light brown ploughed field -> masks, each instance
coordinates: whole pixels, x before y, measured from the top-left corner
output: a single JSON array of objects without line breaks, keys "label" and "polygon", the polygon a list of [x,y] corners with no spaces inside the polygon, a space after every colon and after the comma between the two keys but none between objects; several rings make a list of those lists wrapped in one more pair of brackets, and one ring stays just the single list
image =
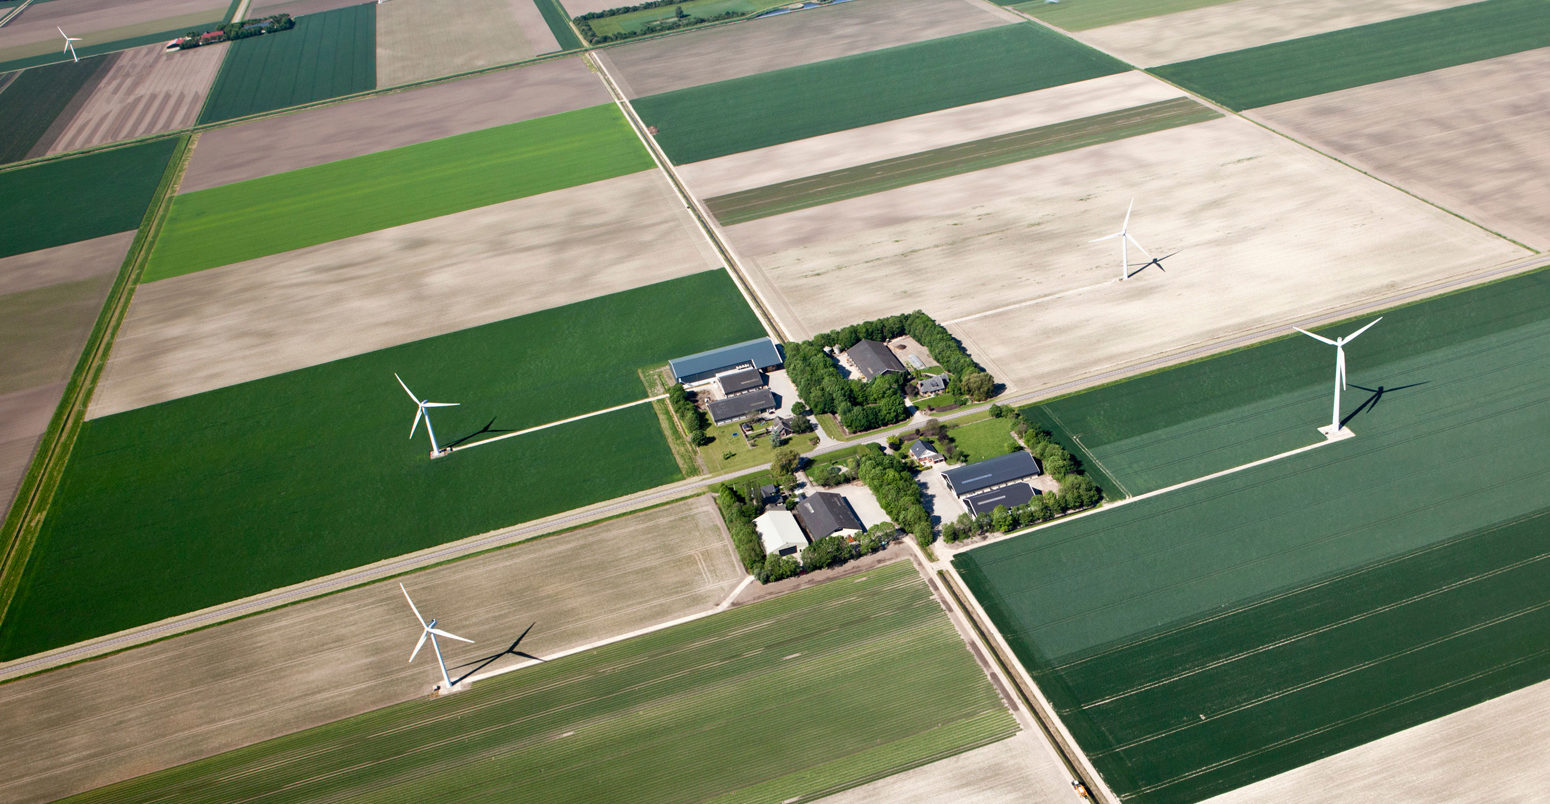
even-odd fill
[{"label": "light brown ploughed field", "polygon": [[126,232],[0,259],[0,356],[0,437],[0,511],[8,510],[20,481],[53,414],[135,233]]},{"label": "light brown ploughed field", "polygon": [[1550,681],[1546,681],[1345,751],[1209,800],[1213,804],[1251,804],[1270,801],[1327,802],[1406,802],[1410,804],[1451,804],[1455,802],[1542,802],[1550,785],[1550,762],[1546,762],[1545,747],[1550,744]]},{"label": "light brown ploughed field", "polygon": [[[533,8],[531,0],[393,0],[378,7],[376,41],[377,86],[385,88],[528,59],[539,53],[558,49],[549,33],[547,43],[533,41],[533,31],[518,14],[521,5]],[[543,33],[549,32],[540,15],[537,21]]]},{"label": "light brown ploughed field", "polygon": [[1239,0],[1229,3],[1138,20],[1071,34],[1075,37],[1139,66],[1148,67],[1181,61],[1477,2],[1478,0],[1302,0]]},{"label": "light brown ploughed field", "polygon": [[[800,65],[1007,24],[1021,19],[1001,9],[966,0],[854,0],[843,4],[654,39],[599,51],[623,93],[632,98]],[[599,0],[599,9],[612,7],[618,0]],[[566,2],[566,9],[575,16],[585,12]]]},{"label": "light brown ploughed field", "polygon": [[650,170],[146,284],[138,288],[91,403],[92,417],[113,413],[718,267],[719,260],[659,171]]},{"label": "light brown ploughed field", "polygon": [[511,667],[525,659],[503,654],[531,623],[532,629],[516,648],[540,658],[716,607],[744,577],[709,497],[698,498],[302,603],[0,686],[6,728],[0,731],[0,799],[19,802],[44,801],[428,694],[440,675],[428,646],[412,665],[406,662],[420,630],[397,584],[402,579],[423,615],[439,618],[441,627],[477,643],[442,642],[452,677],[473,671],[485,658],[500,656],[482,672]]},{"label": "light brown ploughed field", "polygon": [[572,110],[610,102],[604,83],[576,56],[500,72],[318,108],[201,133],[178,192],[193,191]]},{"label": "light brown ploughed field", "polygon": [[[950,325],[976,355],[1014,388],[1031,390],[1132,364],[1139,360],[1422,285],[1525,255],[1526,250],[1239,118],[1224,118],[745,223],[725,230],[735,250],[794,338],[882,315],[922,308]],[[1118,244],[1087,242],[1117,230],[1132,196],[1137,200],[1130,233],[1164,262],[1120,284]],[[1132,271],[1145,260],[1132,248]]]},{"label": "light brown ploughed field", "polygon": [[896,804],[933,804],[946,801],[973,802],[977,804],[1068,804],[1076,800],[1069,784],[1069,775],[1038,737],[1025,730],[1008,739],[901,773],[822,799],[825,804],[870,804],[875,801]]},{"label": "light brown ploughed field", "polygon": [[76,44],[81,47],[220,20],[229,4],[224,0],[56,0],[52,2],[34,3],[0,30],[0,61],[58,52],[63,47],[57,26],[73,37],[81,37],[84,41]]},{"label": "light brown ploughed field", "polygon": [[1534,50],[1262,108],[1249,115],[1297,139],[1505,235],[1542,251],[1550,247],[1550,116],[1550,47]]},{"label": "light brown ploughed field", "polygon": [[120,53],[82,106],[57,138],[48,146],[47,153],[62,153],[101,144],[184,128],[194,123],[229,45],[222,43],[179,52],[166,52],[161,45],[146,46]]}]

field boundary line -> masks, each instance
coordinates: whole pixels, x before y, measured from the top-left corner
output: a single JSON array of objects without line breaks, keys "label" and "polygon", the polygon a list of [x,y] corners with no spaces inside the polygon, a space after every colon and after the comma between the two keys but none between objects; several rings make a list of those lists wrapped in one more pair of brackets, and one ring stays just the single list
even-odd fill
[{"label": "field boundary line", "polygon": [[0,18],[0,27],[2,27],[20,15],[25,9],[31,5],[34,0],[23,0],[25,1],[13,9],[2,18]]},{"label": "field boundary line", "polygon": [[467,444],[444,448],[447,454],[535,432],[640,405],[647,404],[666,398],[666,394],[654,396],[567,418],[528,428],[498,435]]},{"label": "field boundary line", "polygon": [[1131,497],[1131,493],[1115,473],[1111,472],[1081,440],[1079,436],[1071,429],[1063,421],[1048,405],[1040,405],[1039,408],[1045,412],[1072,440],[1075,445],[1118,486],[1127,499]]}]

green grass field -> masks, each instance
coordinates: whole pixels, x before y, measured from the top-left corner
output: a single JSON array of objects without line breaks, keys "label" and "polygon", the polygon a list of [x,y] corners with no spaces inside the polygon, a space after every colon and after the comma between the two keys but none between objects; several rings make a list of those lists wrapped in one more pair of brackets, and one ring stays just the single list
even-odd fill
[{"label": "green grass field", "polygon": [[764,334],[728,275],[715,270],[85,422],[30,560],[18,595],[0,629],[0,655],[14,658],[678,480],[681,476],[650,405],[641,405],[430,460],[425,433],[407,438],[415,410],[392,377],[398,371],[418,394],[462,405],[435,411],[434,425],[442,445],[542,424],[644,398],[636,368]]},{"label": "green grass field", "polygon": [[895,119],[1125,71],[1123,63],[1047,29],[1024,22],[744,77],[641,98],[633,102],[644,121],[657,128],[657,140],[674,163],[683,164]]},{"label": "green grass field", "polygon": [[[169,138],[35,165],[0,173],[0,220],[7,223],[0,231],[0,258],[139,228],[176,145],[176,138]],[[61,188],[81,188],[80,193],[61,192]]]},{"label": "green grass field", "polygon": [[370,90],[376,87],[376,4],[366,3],[298,17],[293,30],[233,41],[198,119],[201,124],[215,122]]},{"label": "green grass field", "polygon": [[1149,0],[1142,2],[1135,0],[1064,0],[1056,5],[1040,0],[1025,3],[1020,0],[1008,0],[1001,5],[1008,5],[1025,14],[1068,31],[1080,31],[1221,4],[1232,0]]},{"label": "green grass field", "polygon": [[953,440],[959,451],[964,454],[969,462],[981,461],[1014,452],[1011,428],[1014,422],[1009,418],[991,418],[970,424],[949,427],[948,434]]},{"label": "green grass field", "polygon": [[[1351,381],[1384,393],[1354,395],[1353,439],[970,551],[955,559],[965,579],[1111,785],[1128,801],[1191,801],[1231,789],[1550,677],[1549,555],[1543,535],[1550,524],[1550,368],[1543,359],[1550,347],[1550,272],[1541,272],[1393,311],[1351,348]],[[1166,426],[1171,416],[1146,409],[1151,399],[1167,405],[1173,388],[1206,388],[1229,373],[1196,365],[1135,380],[1134,418]],[[1280,342],[1215,359],[1273,386],[1276,378],[1258,368],[1285,348]],[[1261,403],[1242,397],[1241,418],[1272,417],[1281,402],[1270,387]],[[1108,421],[1123,421],[1126,410],[1112,403]],[[1173,447],[1184,453],[1193,441],[1183,436]]]},{"label": "green grass field", "polygon": [[615,105],[606,104],[185,194],[176,198],[141,281],[162,279],[647,169],[654,163]]},{"label": "green grass field", "polygon": [[[447,699],[408,702],[94,791],[72,801],[403,800],[511,801],[757,801],[808,800],[1008,737],[1018,727],[909,562],[896,562],[856,579],[842,579],[488,680]],[[906,688],[889,682],[901,666],[913,668]]]},{"label": "green grass field", "polygon": [[59,115],[96,72],[104,66],[106,59],[101,57],[85,58],[78,64],[73,62],[44,66],[25,70],[0,92],[0,120],[7,121],[0,129],[0,163],[24,160]]},{"label": "green grass field", "polygon": [[1219,117],[1219,113],[1187,98],[1178,98],[940,148],[706,199],[706,206],[722,225],[729,225],[929,181],[1172,128]]},{"label": "green grass field", "polygon": [[1550,45],[1550,0],[1490,0],[1153,68],[1151,72],[1236,110],[1259,107],[1516,53]]}]

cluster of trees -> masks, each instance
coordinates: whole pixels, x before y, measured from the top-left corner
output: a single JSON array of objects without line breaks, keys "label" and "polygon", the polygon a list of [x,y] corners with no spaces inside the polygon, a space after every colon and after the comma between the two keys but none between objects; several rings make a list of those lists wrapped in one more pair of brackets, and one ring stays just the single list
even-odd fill
[{"label": "cluster of trees", "polygon": [[668,391],[669,402],[675,414],[687,431],[689,440],[692,445],[698,447],[709,443],[711,439],[706,432],[708,425],[707,417],[696,405],[692,396],[681,385],[675,384]]},{"label": "cluster of trees", "polygon": [[964,349],[961,343],[944,327],[922,311],[917,310],[911,313],[892,316],[852,325],[814,336],[810,342],[820,347],[829,346],[845,351],[862,339],[884,341],[905,335],[912,337],[927,349],[935,362],[950,373],[948,393],[965,396],[975,401],[983,401],[994,394],[994,380]]},{"label": "cluster of trees", "polygon": [[[191,31],[185,34],[178,43],[178,49],[187,49],[203,45],[246,38],[272,32],[289,30],[295,27],[295,22],[291,15],[282,13],[259,19],[228,23],[212,31]],[[218,32],[221,36],[206,36]]]},{"label": "cluster of trees", "polygon": [[897,455],[885,454],[875,446],[857,456],[857,472],[860,479],[867,485],[882,508],[901,529],[911,534],[923,547],[934,541],[934,532],[922,499],[922,491],[911,470]]},{"label": "cluster of trees", "polygon": [[729,529],[738,556],[749,573],[762,582],[767,582],[766,569],[779,571],[778,567],[766,568],[768,561],[753,521],[763,512],[763,503],[754,493],[746,496],[728,484],[723,484],[717,494],[718,507]]},{"label": "cluster of trees", "polygon": [[802,552],[801,566],[808,570],[816,570],[839,565],[855,558],[873,553],[883,548],[898,530],[892,522],[884,522],[870,529],[853,542],[838,535],[833,535],[817,540]]},{"label": "cluster of trees", "polygon": [[[651,0],[651,2],[587,13],[573,18],[577,28],[590,44],[600,44],[624,40],[649,34],[681,29],[710,22],[732,19],[745,16],[744,12],[734,9],[707,17],[696,16],[684,11],[683,4],[691,0]],[[676,5],[674,18],[654,20],[639,30],[623,30],[615,33],[599,35],[592,27],[592,20]]]},{"label": "cluster of trees", "polygon": [[765,553],[754,522],[763,511],[763,503],[753,488],[744,493],[729,484],[723,484],[717,492],[717,504],[731,534],[736,551],[745,568],[761,583],[770,583],[797,575],[803,568],[818,569],[841,564],[854,558],[875,552],[883,548],[898,530],[892,522],[885,522],[873,527],[853,542],[838,536],[831,536],[818,540],[803,550],[801,563],[792,557]]}]

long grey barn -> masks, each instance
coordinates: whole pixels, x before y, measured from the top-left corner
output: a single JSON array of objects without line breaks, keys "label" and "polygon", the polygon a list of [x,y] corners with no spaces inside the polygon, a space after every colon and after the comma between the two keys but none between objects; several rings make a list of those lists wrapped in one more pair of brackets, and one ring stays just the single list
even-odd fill
[{"label": "long grey barn", "polygon": [[781,366],[783,361],[778,349],[772,340],[766,337],[674,359],[669,362],[675,381],[684,385],[712,379],[721,373],[741,368],[750,368],[764,370]]},{"label": "long grey barn", "polygon": [[707,405],[707,411],[714,424],[719,425],[735,421],[759,413],[776,409],[777,402],[772,391],[767,388],[763,388],[756,391],[741,394],[728,398],[710,401]]},{"label": "long grey barn", "polygon": [[1019,451],[1013,453],[944,471],[944,478],[957,496],[961,498],[1041,474],[1041,468],[1037,460],[1027,452]]},{"label": "long grey barn", "polygon": [[1008,509],[1027,504],[1037,493],[1028,483],[1018,482],[995,489],[964,497],[962,501],[970,513],[976,516],[993,512],[996,507],[1005,505]]}]

